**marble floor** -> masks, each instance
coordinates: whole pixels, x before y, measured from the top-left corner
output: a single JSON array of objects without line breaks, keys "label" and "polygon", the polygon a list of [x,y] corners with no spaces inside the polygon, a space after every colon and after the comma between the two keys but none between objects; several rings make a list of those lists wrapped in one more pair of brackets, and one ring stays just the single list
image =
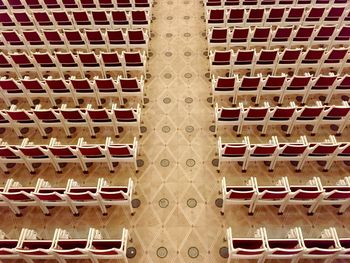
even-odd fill
[{"label": "marble floor", "polygon": [[[135,181],[137,194],[133,197],[142,201],[134,216],[130,215],[128,208],[110,207],[108,216],[103,216],[98,208],[82,208],[80,217],[73,217],[70,211],[64,208],[53,208],[51,217],[45,217],[38,208],[24,208],[22,217],[17,217],[5,208],[1,208],[2,221],[0,227],[8,236],[17,237],[21,228],[25,227],[36,229],[42,237],[51,237],[55,228],[63,228],[68,230],[75,236],[86,236],[89,227],[99,228],[106,237],[119,237],[123,227],[130,229],[133,240],[128,246],[136,249],[136,255],[128,261],[148,263],[165,262],[183,263],[196,262],[218,263],[228,261],[219,255],[220,248],[228,246],[223,240],[227,227],[232,227],[235,236],[251,236],[258,227],[265,226],[271,237],[283,236],[290,228],[301,226],[306,236],[318,235],[322,229],[335,225],[340,235],[349,235],[350,211],[339,217],[335,208],[329,207],[322,208],[313,216],[307,216],[305,207],[288,207],[283,216],[278,216],[276,207],[259,207],[254,216],[248,216],[248,209],[243,207],[228,208],[224,216],[220,216],[220,209],[215,204],[215,200],[219,198],[220,181],[224,175],[229,184],[242,184],[252,176],[256,176],[260,184],[267,184],[275,182],[283,176],[288,176],[291,182],[306,182],[314,176],[320,176],[323,182],[330,183],[348,175],[349,167],[339,163],[326,173],[322,172],[322,167],[315,163],[307,164],[301,173],[295,173],[292,164],[279,164],[273,173],[269,173],[266,166],[261,163],[252,164],[246,173],[241,173],[239,164],[223,164],[220,174],[216,172],[216,148],[217,140],[211,130],[214,118],[214,110],[211,105],[208,68],[207,45],[203,4],[198,0],[158,0],[154,3],[150,47],[150,55],[146,86],[146,104],[142,111],[142,129],[143,135],[140,141],[140,154],[138,162],[140,172],[136,174],[132,166],[127,164],[118,164],[115,174],[110,174],[106,165],[93,164],[89,169],[89,175],[84,175],[76,165],[68,164],[63,170],[63,174],[56,174],[53,167],[43,164],[39,167],[36,175],[31,175],[19,165],[13,171],[10,176],[24,185],[34,185],[38,178],[44,178],[54,185],[64,185],[68,178],[73,178],[83,185],[95,184],[100,176],[115,184],[126,184],[129,176]],[[278,135],[281,141],[294,141],[301,135],[310,133],[303,127],[296,128],[291,137],[285,137],[279,127],[270,129],[266,137],[260,137],[256,127],[244,128],[243,135],[250,136],[252,142],[267,142],[272,135]],[[87,130],[78,129],[71,139],[67,139],[62,130],[54,129],[50,136],[58,138],[62,143],[77,142],[79,137],[85,137],[88,142],[100,143],[105,141],[105,137],[112,134],[112,129],[100,129],[96,139],[91,139]],[[243,139],[236,137],[231,128],[218,131],[224,142],[237,142]],[[130,128],[123,131],[118,141],[124,143],[131,142],[137,131]],[[330,131],[329,127],[323,127],[315,137],[308,136],[309,141],[321,141],[329,135]],[[47,143],[48,139],[42,139],[37,131],[29,130],[26,136],[35,143]],[[0,136],[10,143],[21,143],[19,139],[9,129]],[[342,136],[336,139],[347,142],[350,138],[348,127]],[[244,97],[239,100],[247,105],[253,105],[249,97]],[[222,98],[217,102],[221,105],[229,105],[228,98]],[[0,174],[0,181],[5,182],[9,175]],[[126,106],[134,106],[137,101],[130,99]],[[105,107],[110,107],[112,102],[106,102]],[[334,104],[341,101],[340,97],[335,99]],[[319,98],[315,97],[310,100],[310,104]],[[43,99],[40,103],[44,106],[47,102]],[[273,98],[266,98],[273,105]]]}]

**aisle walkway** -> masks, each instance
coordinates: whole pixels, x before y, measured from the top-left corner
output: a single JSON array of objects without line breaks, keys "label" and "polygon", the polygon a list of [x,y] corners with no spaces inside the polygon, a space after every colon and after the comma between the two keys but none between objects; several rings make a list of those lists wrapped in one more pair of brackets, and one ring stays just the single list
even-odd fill
[{"label": "aisle walkway", "polygon": [[207,101],[209,94],[209,83],[206,76],[208,61],[205,52],[207,44],[204,36],[205,24],[202,18],[204,9],[200,1],[182,0],[170,0],[166,1],[157,1],[153,10],[154,18],[152,26],[151,55],[148,68],[151,76],[147,84],[147,96],[149,100],[142,117],[147,130],[142,139],[141,157],[144,161],[138,180],[138,192],[142,205],[137,211],[135,228],[132,233],[140,242],[141,247],[136,249],[138,254],[132,262],[219,262],[218,255],[219,245],[225,245],[222,241],[223,231],[219,211],[214,204],[219,187],[217,174],[211,164],[215,150],[215,139],[208,130],[212,119],[212,109]]}]

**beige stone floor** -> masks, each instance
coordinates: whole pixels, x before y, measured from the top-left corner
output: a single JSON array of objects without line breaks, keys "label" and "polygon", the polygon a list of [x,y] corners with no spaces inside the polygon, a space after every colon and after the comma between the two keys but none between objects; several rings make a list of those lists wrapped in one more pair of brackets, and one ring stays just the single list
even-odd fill
[{"label": "beige stone floor", "polygon": [[[42,237],[52,237],[54,229],[58,227],[67,229],[75,236],[86,236],[89,227],[100,228],[105,236],[118,237],[123,227],[130,229],[133,240],[128,247],[135,247],[138,254],[128,262],[176,262],[227,262],[219,254],[219,248],[227,246],[223,239],[226,227],[232,226],[235,236],[251,236],[256,228],[262,226],[266,227],[271,237],[283,236],[291,227],[301,226],[306,236],[318,235],[323,228],[335,226],[341,235],[350,235],[349,225],[350,211],[339,217],[332,207],[322,208],[312,217],[306,216],[306,209],[302,207],[289,207],[283,216],[278,216],[276,207],[265,208],[259,206],[254,216],[248,216],[246,207],[229,207],[223,217],[214,202],[219,197],[220,179],[225,176],[229,184],[242,184],[251,176],[256,176],[260,184],[271,184],[283,176],[288,176],[291,182],[305,182],[314,176],[318,176],[326,183],[333,183],[339,179],[348,175],[349,167],[338,163],[327,173],[323,173],[321,167],[314,163],[307,164],[301,173],[296,174],[290,164],[279,164],[273,173],[268,173],[267,167],[260,163],[252,164],[247,173],[241,174],[239,164],[224,164],[219,175],[211,162],[216,158],[216,139],[209,129],[213,121],[213,109],[207,100],[210,96],[209,79],[204,75],[208,72],[207,43],[205,37],[204,8],[198,0],[158,0],[153,8],[152,39],[150,43],[149,78],[146,84],[146,91],[148,102],[142,110],[142,126],[146,128],[140,141],[141,150],[139,159],[143,161],[139,174],[135,174],[132,165],[120,164],[114,174],[110,174],[106,166],[95,164],[89,168],[89,175],[83,175],[79,167],[69,164],[64,169],[63,174],[56,174],[53,168],[47,165],[42,165],[34,176],[18,165],[11,173],[11,177],[26,185],[34,185],[38,178],[44,178],[54,185],[65,185],[68,178],[74,178],[82,184],[95,184],[98,177],[104,177],[116,184],[125,184],[130,176],[136,183],[137,197],[141,202],[141,206],[136,209],[136,213],[132,218],[127,208],[115,207],[109,208],[109,216],[103,216],[97,208],[83,208],[80,217],[74,217],[67,209],[53,208],[51,217],[45,217],[37,208],[25,208],[23,217],[16,217],[5,208],[0,208],[1,218],[0,228],[13,237],[17,237],[21,228],[26,227],[38,230]],[[260,137],[255,127],[244,128],[244,135],[250,136],[252,142],[265,142],[273,135],[278,135],[281,141],[293,141],[303,134],[308,134],[304,127],[297,128],[291,137],[285,138],[279,128],[270,129],[267,137]],[[63,143],[75,143],[79,137],[85,137],[88,142],[103,143],[106,136],[111,136],[112,130],[102,128],[95,139],[91,139],[87,131],[80,129],[75,133],[72,139],[66,139],[62,130],[54,130],[50,136],[57,137]],[[243,139],[236,137],[232,129],[220,129],[219,134],[225,142],[236,142]],[[130,142],[137,131],[126,128],[117,141],[125,143]],[[311,141],[320,141],[327,137],[330,132],[329,127],[323,127],[315,137],[307,137]],[[25,135],[37,143],[48,143],[36,131],[31,130]],[[0,136],[11,143],[21,143],[9,129]],[[187,251],[194,247],[198,249],[199,255],[195,258],[190,258]],[[348,127],[338,140],[347,142],[350,138]],[[167,254],[165,258],[158,258],[157,251],[162,247],[166,248]],[[239,98],[248,106],[251,102],[249,97]],[[228,98],[222,98],[218,104],[229,105]],[[193,209],[187,206],[189,199],[191,203],[196,200],[196,205]],[[9,176],[1,174],[0,179],[4,183]],[[136,105],[134,100],[128,100],[128,106]],[[336,98],[333,103],[340,103],[340,98]],[[308,102],[313,104],[316,97]],[[25,108],[29,105],[18,103]],[[46,101],[41,101],[43,105],[47,105]],[[164,204],[168,205],[164,208],[160,208]]]}]

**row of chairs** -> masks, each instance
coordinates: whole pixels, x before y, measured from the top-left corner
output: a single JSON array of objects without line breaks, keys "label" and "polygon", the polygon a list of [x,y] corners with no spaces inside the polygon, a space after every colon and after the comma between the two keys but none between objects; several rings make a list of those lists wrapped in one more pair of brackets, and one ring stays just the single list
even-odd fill
[{"label": "row of chairs", "polygon": [[112,74],[116,72],[122,72],[125,77],[128,71],[138,71],[144,76],[146,76],[146,68],[147,60],[145,52],[135,51],[134,52],[122,51],[122,53],[114,52],[101,52],[99,56],[94,52],[80,52],[76,55],[71,52],[56,52],[52,55],[48,53],[33,53],[29,55],[26,53],[12,53],[8,55],[0,53],[0,74],[12,74],[20,78],[22,78],[30,73],[42,79],[44,78],[44,74],[50,73],[55,74],[64,79],[66,74],[74,77],[77,73],[82,78],[84,78],[86,73],[88,72],[93,75],[106,78],[108,73]]},{"label": "row of chairs", "polygon": [[132,144],[122,144],[114,143],[110,137],[106,137],[106,140],[104,144],[88,143],[83,138],[79,138],[76,144],[63,145],[55,138],[51,138],[49,144],[37,145],[25,138],[20,145],[11,145],[1,140],[0,149],[0,167],[7,175],[10,171],[9,170],[8,164],[23,164],[29,171],[32,175],[36,173],[33,164],[41,164],[46,163],[52,165],[57,173],[63,173],[60,164],[72,163],[80,165],[84,174],[88,174],[88,163],[106,163],[111,173],[115,172],[115,163],[122,162],[128,162],[133,164],[136,171],[138,173],[137,158],[139,150],[138,142],[135,137]]},{"label": "row of chairs", "polygon": [[19,138],[23,138],[22,128],[33,128],[39,131],[40,135],[44,138],[48,138],[47,129],[57,128],[62,129],[68,138],[71,138],[72,134],[70,128],[74,127],[75,128],[79,127],[86,128],[89,132],[92,138],[96,138],[96,134],[95,129],[102,127],[112,127],[115,136],[119,138],[119,128],[124,127],[137,127],[139,137],[141,137],[140,124],[141,108],[140,110],[139,104],[136,109],[123,109],[117,108],[117,104],[113,104],[111,109],[93,109],[89,103],[85,109],[74,109],[67,108],[65,104],[59,109],[42,109],[40,104],[35,107],[35,110],[25,110],[19,109],[14,105],[11,106],[9,110],[0,110],[0,128],[12,128]]},{"label": "row of chairs", "polygon": [[48,182],[43,179],[39,178],[35,186],[23,186],[18,182],[14,181],[14,179],[8,179],[4,187],[0,188],[0,206],[7,207],[17,216],[22,216],[21,208],[30,207],[39,207],[46,216],[50,216],[50,212],[49,208],[56,207],[68,207],[75,216],[79,216],[79,207],[86,207],[88,206],[99,207],[104,215],[107,215],[107,207],[112,206],[128,206],[132,216],[135,213],[131,203],[134,192],[134,183],[130,177],[128,181],[128,185],[124,186],[110,185],[105,178],[99,178],[96,186],[80,186],[79,183],[72,179],[68,179],[66,187],[54,187]]},{"label": "row of chairs", "polygon": [[224,214],[226,206],[231,205],[245,205],[249,207],[248,215],[253,215],[257,206],[274,206],[279,207],[278,214],[282,215],[287,207],[291,205],[308,206],[308,215],[313,215],[320,206],[324,206],[326,205],[339,207],[338,214],[343,214],[350,205],[350,178],[348,177],[340,180],[334,185],[322,185],[320,178],[316,177],[310,180],[306,184],[290,185],[286,176],[277,181],[275,185],[258,185],[256,177],[252,177],[248,180],[246,185],[236,185],[232,186],[226,184],[226,180],[224,177],[221,182],[221,192],[223,199],[223,205],[221,209],[221,214]]},{"label": "row of chairs", "polygon": [[17,11],[12,14],[0,11],[0,30],[41,30],[46,29],[50,30],[75,29],[108,29],[131,28],[143,28],[150,31],[151,16],[149,12],[144,10],[131,11],[119,10],[113,10],[109,12],[101,10],[89,11],[84,10],[74,11],[71,14],[66,11],[54,11],[50,12],[44,11],[31,12],[21,11]]},{"label": "row of chairs", "polygon": [[347,5],[350,3],[345,0],[205,0],[204,5],[206,9],[227,8],[237,7],[240,8],[249,7],[264,8],[277,7],[275,6],[282,7],[289,7],[293,6],[300,7],[312,7],[316,6],[325,7],[330,7],[336,5]]},{"label": "row of chairs", "polygon": [[61,33],[56,30],[45,30],[41,33],[37,31],[24,31],[21,33],[14,31],[1,31],[0,40],[2,44],[0,48],[5,53],[13,51],[25,51],[29,53],[39,50],[53,52],[58,50],[63,51],[72,51],[76,50],[91,51],[96,51],[101,50],[111,52],[117,49],[129,50],[136,49],[142,49],[148,52],[149,41],[149,37],[145,30],[139,29],[128,29],[123,31],[122,29],[102,31],[100,29],[96,30],[87,30],[82,33],[78,30],[65,30]]},{"label": "row of chairs", "polygon": [[310,95],[320,94],[325,96],[324,103],[327,105],[336,95],[343,94],[347,94],[350,90],[350,75],[345,75],[341,77],[333,74],[325,75],[320,75],[315,77],[307,73],[302,76],[293,75],[291,78],[284,74],[277,76],[268,75],[267,77],[263,77],[260,75],[252,77],[243,76],[241,79],[236,74],[232,77],[218,77],[212,76],[211,87],[212,99],[212,103],[215,104],[215,98],[219,96],[231,96],[233,106],[236,106],[239,96],[254,96],[253,100],[256,106],[259,105],[261,98],[270,95],[277,96],[278,105],[281,106],[286,96],[301,96],[301,104],[304,105],[309,99]]},{"label": "row of chairs", "polygon": [[235,260],[257,260],[258,263],[262,263],[268,260],[289,260],[289,262],[296,263],[300,260],[313,260],[328,263],[333,262],[338,259],[346,261],[350,259],[350,237],[339,237],[335,228],[324,229],[318,237],[304,237],[303,232],[299,226],[289,230],[285,237],[281,238],[272,238],[268,237],[266,229],[263,227],[256,230],[253,237],[233,237],[232,228],[228,228],[226,231],[226,239],[228,243],[228,262]]},{"label": "row of chairs", "polygon": [[102,9],[103,10],[126,9],[138,10],[139,9],[151,9],[153,2],[152,0],[78,0],[80,1],[74,0],[0,0],[0,8],[11,12],[14,10],[21,10],[34,11],[41,10],[45,11],[58,10],[67,10],[67,11],[96,9],[98,10]]},{"label": "row of chairs", "polygon": [[324,71],[333,72],[341,74],[347,72],[346,69],[350,67],[350,54],[348,48],[333,48],[328,51],[323,48],[316,49],[308,49],[304,51],[301,49],[284,49],[282,52],[277,49],[271,50],[262,49],[258,54],[255,49],[249,50],[244,50],[240,49],[235,52],[232,50],[220,51],[218,50],[210,51],[209,58],[210,70],[211,74],[217,70],[227,70],[231,76],[234,73],[244,70],[248,72],[252,75],[268,71],[269,73],[274,75],[279,74],[284,71],[290,72],[294,72],[294,74],[301,74],[301,72],[314,72],[314,75],[319,75]]},{"label": "row of chairs", "polygon": [[268,166],[269,172],[273,171],[278,162],[291,162],[295,163],[295,171],[300,172],[306,163],[310,161],[324,162],[323,171],[328,171],[335,162],[344,161],[350,161],[350,142],[345,142],[339,143],[332,134],[326,139],[322,142],[309,143],[306,136],[302,136],[295,142],[279,142],[277,136],[272,136],[268,143],[250,143],[249,137],[245,136],[242,142],[234,143],[223,143],[220,136],[218,140],[218,152],[219,158],[217,171],[220,172],[222,162],[242,162],[242,172],[246,172],[248,167],[251,162],[265,162]]},{"label": "row of chairs", "polygon": [[103,260],[107,260],[128,262],[126,255],[128,241],[133,241],[130,237],[127,229],[123,228],[121,238],[111,238],[103,237],[101,231],[93,228],[89,229],[87,237],[73,237],[67,230],[61,229],[55,229],[53,237],[48,239],[40,236],[37,231],[25,228],[23,228],[18,238],[9,238],[2,230],[0,237],[0,260],[20,260],[21,262],[32,263],[44,260],[55,260],[60,263],[66,263],[66,260],[90,260],[90,262],[97,263]]},{"label": "row of chairs", "polygon": [[207,35],[209,51],[212,48],[222,48],[226,49],[242,47],[249,49],[260,47],[267,49],[278,48],[287,48],[302,47],[306,49],[309,48],[323,46],[327,49],[329,49],[334,46],[342,46],[346,47],[349,45],[350,35],[350,26],[343,25],[338,29],[334,26],[322,26],[318,27],[312,26],[298,26],[294,29],[293,27],[285,27],[279,26],[274,29],[271,27],[255,27],[254,29],[249,27],[235,27],[231,30],[228,28],[215,28],[209,29],[208,36]]},{"label": "row of chairs", "polygon": [[265,136],[268,129],[272,126],[284,126],[286,135],[289,136],[292,134],[294,128],[299,125],[313,125],[311,135],[314,136],[322,125],[337,125],[336,135],[341,135],[347,125],[350,124],[350,107],[348,103],[344,102],[340,105],[323,106],[320,101],[317,101],[315,106],[307,106],[297,107],[293,101],[288,107],[270,107],[266,101],[263,107],[252,107],[244,108],[243,103],[240,103],[238,107],[232,108],[220,107],[220,109],[216,103],[215,110],[215,136],[217,135],[219,126],[237,126],[237,136],[241,136],[243,128],[246,126],[262,126],[261,136]]},{"label": "row of chairs", "polygon": [[206,12],[206,25],[207,29],[214,27],[255,26],[287,26],[302,25],[306,26],[334,25],[338,26],[346,24],[349,24],[350,18],[350,11],[348,6],[333,6],[328,8],[324,7],[312,7],[308,9],[303,7],[271,7],[270,9],[258,8],[239,8],[219,9],[211,9]]},{"label": "row of chairs", "polygon": [[68,80],[50,77],[41,81],[37,79],[33,79],[26,77],[20,80],[8,79],[5,77],[0,78],[0,99],[2,99],[8,107],[11,107],[11,100],[16,99],[23,99],[27,101],[31,108],[35,108],[34,101],[38,99],[48,99],[54,109],[58,107],[56,99],[61,99],[65,103],[71,101],[73,101],[75,107],[80,107],[80,103],[79,99],[90,98],[96,101],[99,108],[103,107],[102,106],[103,99],[110,99],[112,104],[117,100],[121,106],[125,105],[124,99],[128,97],[136,97],[140,98],[140,102],[144,104],[144,80],[142,75],[140,79],[134,78],[124,78],[119,75],[116,79],[110,78],[94,78],[94,80],[82,79],[77,79],[72,77]]}]

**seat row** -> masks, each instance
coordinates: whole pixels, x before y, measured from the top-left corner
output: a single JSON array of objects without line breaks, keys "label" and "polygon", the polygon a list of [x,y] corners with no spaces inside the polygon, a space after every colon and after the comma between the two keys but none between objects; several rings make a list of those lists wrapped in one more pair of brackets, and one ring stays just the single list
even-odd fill
[{"label": "seat row", "polygon": [[144,81],[142,76],[140,79],[134,78],[123,78],[119,75],[117,79],[109,78],[94,78],[94,80],[82,79],[77,79],[72,77],[68,80],[57,78],[57,79],[50,77],[41,81],[37,79],[26,78],[20,80],[8,79],[6,77],[0,78],[0,99],[2,99],[8,107],[11,107],[11,99],[25,99],[32,108],[35,108],[34,100],[42,98],[43,99],[48,99],[54,109],[58,107],[56,99],[63,99],[64,104],[70,101],[73,101],[75,107],[80,107],[80,103],[79,99],[90,98],[96,101],[99,108],[103,107],[102,106],[103,99],[110,99],[112,104],[117,100],[121,106],[125,105],[124,99],[128,97],[139,97],[142,104],[144,103]]},{"label": "seat row", "polygon": [[29,141],[29,139],[25,137],[20,145],[10,145],[1,140],[0,149],[0,167],[5,173],[9,173],[8,164],[22,164],[29,170],[31,174],[35,174],[35,169],[33,164],[42,164],[44,163],[51,164],[54,168],[56,172],[61,173],[62,171],[60,164],[72,163],[80,165],[84,173],[87,174],[88,170],[87,163],[106,163],[111,173],[115,172],[115,163],[122,162],[129,162],[133,164],[137,173],[138,170],[137,161],[137,157],[139,149],[138,143],[135,137],[132,144],[122,144],[114,143],[108,136],[104,144],[87,143],[84,138],[80,138],[76,144],[64,145],[59,142],[56,138],[51,138],[49,144],[37,145]]},{"label": "seat row", "polygon": [[66,10],[68,11],[92,9],[113,10],[118,8],[123,9],[131,9],[135,10],[140,9],[151,9],[153,1],[151,0],[78,0],[80,1],[74,0],[1,0],[0,5],[0,9],[5,9],[10,12],[17,10],[37,11],[38,10],[48,11],[55,10]]},{"label": "seat row", "polygon": [[346,70],[350,65],[350,54],[348,48],[333,48],[328,51],[322,48],[316,49],[307,49],[306,51],[302,51],[302,49],[284,49],[282,52],[277,49],[271,50],[262,49],[258,54],[255,49],[249,50],[245,50],[239,49],[236,53],[232,50],[222,51],[210,51],[209,58],[210,72],[212,73],[217,70],[228,70],[230,75],[244,70],[250,73],[250,75],[267,72],[274,75],[278,74],[284,71],[290,72],[294,72],[294,74],[301,74],[301,72],[314,72],[314,76],[320,74],[324,71],[329,71],[341,74],[347,72]]},{"label": "seat row", "polygon": [[324,206],[326,205],[339,207],[338,214],[343,214],[350,205],[350,178],[348,177],[340,180],[334,185],[322,185],[320,178],[316,177],[310,180],[305,184],[290,185],[287,177],[284,177],[278,181],[275,185],[258,185],[256,177],[251,177],[248,181],[246,185],[231,186],[226,184],[226,180],[224,177],[221,182],[221,192],[223,199],[223,205],[221,210],[221,214],[224,214],[227,205],[245,205],[249,207],[248,215],[253,215],[257,206],[274,206],[279,207],[278,214],[282,215],[287,207],[292,205],[308,206],[308,215],[313,215],[320,206]]},{"label": "seat row", "polygon": [[48,239],[42,237],[34,230],[23,228],[20,233],[19,238],[13,238],[7,237],[5,233],[1,230],[0,249],[0,260],[19,260],[22,262],[33,263],[39,260],[55,260],[60,263],[66,263],[66,260],[90,260],[90,262],[97,263],[101,260],[122,260],[128,263],[126,253],[128,241],[132,240],[127,229],[123,228],[121,238],[117,238],[103,237],[102,233],[98,230],[93,228],[89,229],[87,237],[73,237],[67,230],[61,229],[55,229],[53,237]]},{"label": "seat row", "polygon": [[0,128],[12,128],[19,138],[23,138],[21,131],[22,128],[33,128],[39,131],[40,135],[44,138],[48,137],[47,129],[58,128],[63,129],[67,137],[71,138],[72,134],[70,129],[73,128],[80,127],[88,129],[92,138],[96,138],[96,134],[95,129],[102,127],[112,127],[115,136],[119,138],[119,128],[124,127],[137,127],[138,135],[141,136],[140,126],[141,110],[138,104],[137,109],[123,109],[117,108],[117,104],[113,104],[111,109],[93,109],[89,103],[86,109],[74,109],[67,108],[65,104],[59,109],[42,109],[40,104],[35,107],[35,110],[25,110],[19,109],[14,105],[11,106],[9,110],[0,110]]},{"label": "seat row", "polygon": [[259,8],[240,8],[218,9],[211,9],[206,12],[206,25],[207,29],[214,27],[232,27],[237,26],[241,27],[245,26],[288,26],[301,25],[306,26],[334,25],[338,26],[348,24],[350,20],[350,11],[348,6],[333,6],[328,8],[324,7],[312,7],[308,9],[303,7],[292,7],[288,8],[282,7],[273,7],[269,9]]},{"label": "seat row", "polygon": [[263,7],[268,8],[277,6],[280,7],[289,7],[293,6],[300,7],[311,7],[316,6],[325,7],[330,7],[336,5],[347,5],[350,3],[345,0],[205,0],[204,5],[207,9],[224,8],[224,7],[228,8],[237,7],[243,8],[244,7],[252,7],[261,8]]},{"label": "seat row", "polygon": [[115,10],[109,12],[101,10],[91,11],[79,10],[81,11],[73,11],[71,14],[65,11],[54,11],[50,12],[44,11],[31,12],[21,11],[17,11],[12,14],[0,11],[0,29],[3,30],[41,30],[46,29],[50,30],[73,29],[108,29],[131,28],[146,28],[149,32],[150,28],[151,16],[148,11],[142,10],[135,11]]},{"label": "seat row", "polygon": [[215,112],[215,135],[217,135],[219,126],[237,126],[237,136],[241,136],[243,128],[246,126],[262,126],[261,136],[265,136],[269,127],[276,125],[280,126],[284,125],[286,136],[290,136],[296,126],[301,125],[312,125],[313,127],[311,133],[312,136],[316,134],[319,128],[324,125],[337,125],[336,135],[341,135],[347,125],[350,124],[350,107],[348,103],[344,101],[342,105],[323,106],[319,100],[315,106],[307,106],[297,107],[292,101],[288,107],[270,107],[266,101],[263,107],[252,107],[244,108],[243,103],[240,103],[238,107],[232,108],[220,107],[220,109],[216,103]]},{"label": "seat row", "polygon": [[128,186],[122,186],[110,185],[105,178],[99,178],[96,186],[80,186],[79,183],[72,179],[68,179],[66,187],[54,187],[48,182],[41,178],[37,181],[36,186],[24,186],[12,179],[8,179],[4,187],[0,189],[0,206],[7,207],[18,216],[22,216],[21,208],[28,207],[39,207],[45,215],[49,216],[50,212],[49,208],[56,207],[68,207],[75,216],[79,215],[78,207],[86,207],[88,206],[99,207],[104,215],[107,215],[107,207],[112,206],[124,205],[129,207],[132,216],[135,213],[131,203],[134,192],[134,182],[129,177]]},{"label": "seat row", "polygon": [[64,79],[66,74],[74,77],[77,73],[82,78],[84,78],[87,71],[96,76],[97,75],[106,78],[108,73],[112,74],[116,72],[122,72],[126,76],[127,71],[138,71],[144,76],[146,76],[146,68],[147,60],[145,51],[142,52],[138,51],[134,52],[122,51],[121,55],[117,52],[101,52],[99,56],[94,52],[80,52],[76,55],[71,52],[56,52],[52,55],[48,53],[32,53],[29,55],[26,53],[11,53],[8,56],[0,52],[0,74],[9,74],[11,73],[19,78],[22,78],[30,73],[42,79],[48,72],[55,74]]},{"label": "seat row", "polygon": [[289,142],[279,143],[277,136],[272,136],[268,143],[260,143],[254,144],[250,143],[249,137],[245,136],[242,142],[234,143],[223,143],[220,136],[218,140],[218,152],[219,158],[217,171],[220,172],[222,162],[242,162],[242,172],[246,172],[248,167],[251,162],[263,162],[268,163],[268,168],[270,172],[273,171],[277,163],[284,162],[294,162],[296,171],[300,172],[306,163],[310,161],[324,162],[323,171],[328,171],[335,162],[350,160],[350,142],[338,142],[333,135],[330,135],[328,139],[326,139],[322,142],[309,143],[306,136],[302,136],[295,142]]},{"label": "seat row", "polygon": [[298,227],[289,230],[285,237],[281,238],[272,238],[268,237],[266,229],[262,227],[256,230],[253,237],[234,237],[231,227],[226,230],[226,239],[228,243],[228,262],[235,260],[257,260],[258,263],[262,263],[266,261],[275,259],[280,260],[289,260],[289,262],[296,263],[300,260],[313,260],[326,263],[335,262],[336,259],[350,260],[350,237],[339,237],[335,228],[331,227],[322,231],[318,237],[304,237],[302,230]]},{"label": "seat row", "polygon": [[99,29],[97,30],[87,30],[82,33],[78,30],[64,30],[62,34],[56,30],[45,30],[41,33],[37,31],[24,31],[21,33],[14,31],[1,31],[1,35],[2,45],[0,45],[0,49],[4,52],[8,52],[21,50],[30,53],[34,51],[40,50],[53,52],[58,50],[63,51],[80,50],[87,51],[102,50],[110,52],[121,49],[130,51],[132,49],[144,49],[147,54],[149,43],[148,33],[141,29],[132,29],[124,30],[120,29],[114,30],[108,30],[104,33]]},{"label": "seat row", "polygon": [[209,50],[212,48],[226,48],[224,49],[243,47],[249,49],[260,47],[267,49],[278,48],[289,48],[300,47],[309,48],[323,46],[328,49],[335,46],[342,46],[346,47],[349,45],[350,35],[350,26],[342,26],[337,30],[335,26],[325,26],[321,25],[320,27],[308,26],[298,26],[294,29],[293,27],[278,27],[274,29],[271,27],[260,27],[258,26],[253,29],[249,27],[235,27],[231,30],[228,28],[215,28],[209,29],[208,36],[208,44]]},{"label": "seat row", "polygon": [[287,75],[283,74],[280,76],[271,76],[263,77],[260,75],[252,77],[243,76],[242,78],[238,78],[236,74],[232,77],[217,77],[213,76],[211,85],[212,99],[213,105],[217,96],[232,96],[233,98],[232,104],[236,105],[239,96],[246,96],[250,95],[255,97],[254,101],[257,106],[263,96],[270,95],[278,96],[278,105],[281,106],[286,96],[291,95],[302,96],[301,103],[303,106],[309,99],[310,95],[317,94],[321,94],[326,97],[323,103],[328,104],[335,95],[346,94],[350,91],[350,75],[345,75],[341,77],[333,74],[327,75],[320,75],[314,78],[311,74],[306,74],[302,76],[295,75],[291,77],[287,77]]}]

